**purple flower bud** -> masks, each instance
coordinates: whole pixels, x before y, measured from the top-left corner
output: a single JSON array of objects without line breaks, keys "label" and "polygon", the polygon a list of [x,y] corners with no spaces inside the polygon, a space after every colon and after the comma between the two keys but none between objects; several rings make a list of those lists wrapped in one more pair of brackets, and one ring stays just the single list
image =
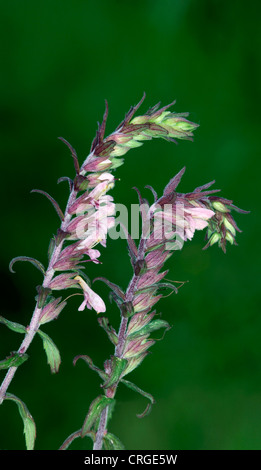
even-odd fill
[{"label": "purple flower bud", "polygon": [[156,342],[153,340],[147,340],[147,336],[141,338],[130,340],[132,341],[127,341],[124,351],[123,356],[123,358],[129,359],[134,357],[139,356],[145,352],[148,348],[152,346]]},{"label": "purple flower bud", "polygon": [[59,298],[53,300],[48,303],[43,309],[40,316],[40,324],[43,324],[49,322],[58,317],[58,316],[63,309],[66,305],[66,301],[61,302],[62,298],[63,297],[59,297]]},{"label": "purple flower bud", "polygon": [[72,287],[76,287],[77,285],[77,281],[76,283],[74,279],[71,278],[74,276],[74,273],[65,273],[57,276],[52,280],[48,286],[50,289],[55,290],[59,290],[66,289]]}]

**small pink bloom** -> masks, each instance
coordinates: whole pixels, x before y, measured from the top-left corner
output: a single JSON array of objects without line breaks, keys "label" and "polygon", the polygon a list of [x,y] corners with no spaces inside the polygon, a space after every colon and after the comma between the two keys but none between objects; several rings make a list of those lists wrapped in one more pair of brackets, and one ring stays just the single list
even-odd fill
[{"label": "small pink bloom", "polygon": [[93,291],[88,285],[80,276],[76,276],[74,279],[79,283],[83,290],[84,298],[84,300],[78,309],[79,311],[83,311],[86,306],[89,309],[94,309],[97,313],[104,312],[106,311],[106,307],[103,301],[100,296]]}]

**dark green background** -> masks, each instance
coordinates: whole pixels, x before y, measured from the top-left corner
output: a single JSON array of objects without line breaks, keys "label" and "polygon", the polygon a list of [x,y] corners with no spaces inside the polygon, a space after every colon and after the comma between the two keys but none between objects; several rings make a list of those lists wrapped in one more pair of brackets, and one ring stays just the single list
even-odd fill
[{"label": "dark green background", "polygon": [[[66,183],[55,184],[60,176],[73,176],[73,166],[68,150],[56,137],[63,136],[76,148],[81,162],[88,153],[107,99],[110,107],[107,134],[113,131],[130,107],[138,102],[145,90],[147,96],[142,112],[159,101],[164,105],[176,98],[176,112],[190,111],[190,118],[200,124],[194,143],[182,142],[177,146],[158,139],[126,154],[125,164],[117,170],[118,182],[113,192],[116,201],[129,205],[138,202],[132,186],[141,188],[149,183],[160,193],[170,178],[186,164],[187,170],[179,189],[186,193],[214,178],[224,197],[232,198],[239,207],[252,210],[250,215],[234,214],[243,233],[237,236],[239,247],[229,247],[226,256],[216,246],[202,252],[204,234],[200,232],[170,259],[168,278],[189,281],[177,295],[162,299],[157,308],[173,327],[152,349],[152,353],[130,377],[139,387],[153,394],[157,402],[149,416],[140,421],[135,415],[146,407],[146,400],[121,385],[110,429],[120,438],[128,449],[261,449],[261,393],[260,340],[261,324],[259,286],[260,246],[259,208],[260,202],[260,15],[259,2],[199,0],[95,1],[81,0],[1,1],[1,147],[1,236],[1,314],[14,321],[28,325],[34,306],[35,286],[41,283],[41,275],[30,263],[16,264],[16,275],[8,272],[10,258],[20,255],[36,257],[45,264],[49,238],[56,232],[59,222],[54,210],[44,197],[29,192],[34,188],[46,190],[64,206],[69,192]],[[98,377],[82,362],[73,367],[72,360],[76,354],[89,354],[99,366],[113,351],[103,331],[98,327],[95,311],[78,312],[79,298],[72,298],[58,320],[43,327],[57,345],[62,355],[62,363],[59,374],[51,376],[39,337],[35,339],[29,350],[30,359],[20,368],[9,390],[25,401],[37,424],[36,449],[57,449],[70,433],[80,428],[90,403],[100,391]],[[102,275],[126,288],[131,274],[125,241],[108,241],[108,250],[102,249],[102,265],[87,265],[90,278]],[[0,409],[0,448],[5,449],[24,449],[23,426],[14,402],[5,402]],[[0,347],[1,359],[18,348],[22,338],[1,325],[0,330]],[[117,307],[109,304],[107,288],[98,282],[95,290],[105,298],[111,323],[118,325]],[[76,440],[72,448],[91,446],[87,440]]]}]

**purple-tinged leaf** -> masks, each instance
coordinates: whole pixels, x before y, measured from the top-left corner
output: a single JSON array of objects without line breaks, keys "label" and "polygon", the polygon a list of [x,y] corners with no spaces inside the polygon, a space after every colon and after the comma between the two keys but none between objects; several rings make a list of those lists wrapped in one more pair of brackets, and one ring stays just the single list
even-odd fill
[{"label": "purple-tinged leaf", "polygon": [[69,149],[71,152],[72,157],[74,162],[74,166],[77,174],[79,174],[80,170],[80,166],[78,160],[77,154],[75,150],[68,141],[67,141],[63,138],[62,137],[58,137],[58,139],[62,141]]},{"label": "purple-tinged leaf", "polygon": [[93,283],[97,281],[98,280],[103,282],[111,288],[114,293],[124,301],[125,299],[125,295],[123,291],[121,290],[119,286],[111,282],[105,278],[102,277],[98,277],[93,280]]},{"label": "purple-tinged leaf", "polygon": [[181,180],[182,177],[186,169],[186,167],[183,167],[178,174],[174,176],[166,186],[163,193],[165,197],[166,196],[171,195],[176,189]]},{"label": "purple-tinged leaf", "polygon": [[[211,190],[207,191],[197,192],[193,191],[192,193],[187,193],[183,195],[185,198],[186,199],[194,201],[195,200],[200,199],[204,200],[206,198],[211,194],[222,191],[219,189],[215,189],[217,190]],[[219,199],[218,197],[217,195],[217,199]]]},{"label": "purple-tinged leaf", "polygon": [[13,269],[13,265],[18,261],[27,261],[31,263],[45,275],[45,269],[43,265],[39,261],[34,258],[23,256],[19,256],[12,259],[9,265],[9,269],[12,273],[16,273],[15,272]]},{"label": "purple-tinged leaf", "polygon": [[174,100],[174,101],[167,105],[159,109],[158,109],[161,103],[160,102],[156,105],[153,107],[149,108],[149,109],[146,113],[146,115],[153,116],[154,119],[172,106],[174,106],[176,102],[176,100]]},{"label": "purple-tinged leaf", "polygon": [[30,193],[38,193],[42,194],[48,198],[52,204],[56,211],[61,221],[65,220],[64,219],[64,215],[55,199],[50,196],[47,192],[41,190],[35,189],[30,191],[32,192]]},{"label": "purple-tinged leaf", "polygon": [[84,360],[91,370],[93,370],[98,373],[99,376],[104,380],[108,379],[107,378],[107,374],[96,366],[93,363],[92,359],[87,355],[77,355],[73,360],[73,365],[75,366],[78,360],[80,359]]},{"label": "purple-tinged leaf", "polygon": [[138,250],[135,242],[131,236],[128,232],[124,224],[120,223],[121,227],[123,230],[125,234],[127,240],[128,246],[128,248],[132,264],[133,268],[134,267],[138,253]]},{"label": "purple-tinged leaf", "polygon": [[67,450],[67,449],[73,441],[77,438],[81,437],[81,429],[77,431],[76,431],[69,436],[68,437],[63,443],[60,447],[59,450]]},{"label": "purple-tinged leaf", "polygon": [[148,185],[146,185],[145,188],[150,190],[152,193],[154,197],[154,202],[155,204],[158,199],[157,193],[156,192],[152,186]]},{"label": "purple-tinged leaf", "polygon": [[106,125],[108,114],[108,104],[106,99],[105,102],[105,112],[104,112],[102,124],[100,125],[99,121],[98,124],[98,129],[96,133],[96,135],[92,143],[91,148],[91,152],[93,152],[96,148],[103,140],[105,132]]},{"label": "purple-tinged leaf", "polygon": [[214,180],[210,182],[196,188],[195,188],[193,192],[199,192],[203,190],[207,189],[215,183],[215,180]]},{"label": "purple-tinged leaf", "polygon": [[57,182],[57,184],[60,184],[62,182],[67,181],[69,185],[70,193],[73,189],[73,182],[71,178],[67,177],[60,177]]},{"label": "purple-tinged leaf", "polygon": [[106,99],[105,101],[105,111],[103,116],[103,120],[101,125],[99,129],[99,137],[100,141],[103,141],[105,133],[106,126],[108,115],[108,103]]},{"label": "purple-tinged leaf", "polygon": [[248,214],[252,211],[248,211],[241,209],[236,206],[232,204],[231,203],[230,207],[235,210],[235,211],[241,213]]},{"label": "purple-tinged leaf", "polygon": [[121,128],[123,126],[127,125],[130,121],[134,115],[145,99],[146,95],[145,91],[141,99],[138,103],[137,105],[131,107],[127,114],[126,113],[125,118],[119,125],[116,129],[117,130]]}]

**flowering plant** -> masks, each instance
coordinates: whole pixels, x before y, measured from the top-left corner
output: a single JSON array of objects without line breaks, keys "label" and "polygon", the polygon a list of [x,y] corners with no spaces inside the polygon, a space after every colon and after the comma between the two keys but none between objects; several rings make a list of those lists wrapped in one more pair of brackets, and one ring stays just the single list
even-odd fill
[{"label": "flowering plant", "polygon": [[15,332],[23,334],[24,338],[18,350],[0,362],[0,368],[8,370],[0,388],[0,402],[11,400],[16,402],[23,420],[27,449],[34,449],[36,428],[34,420],[23,401],[7,391],[18,368],[28,358],[27,351],[35,335],[41,336],[51,371],[57,374],[61,361],[60,352],[52,340],[42,329],[42,325],[58,317],[66,305],[66,298],[55,296],[55,291],[63,291],[70,288],[79,290],[83,297],[78,310],[93,309],[99,314],[98,321],[114,347],[114,353],[105,361],[103,370],[97,367],[88,355],[78,355],[74,360],[74,365],[80,359],[84,360],[91,369],[98,373],[102,381],[101,387],[103,391],[91,404],[81,428],[69,436],[59,448],[66,449],[75,438],[89,436],[93,442],[93,449],[123,449],[120,439],[108,431],[108,419],[111,415],[118,386],[121,383],[146,397],[149,403],[141,418],[149,412],[154,401],[153,397],[125,378],[142,363],[155,341],[151,336],[156,330],[169,328],[168,323],[160,317],[153,308],[165,291],[179,292],[174,282],[166,281],[168,270],[163,267],[176,250],[180,250],[185,242],[192,239],[196,230],[206,229],[206,248],[217,243],[225,253],[227,241],[235,245],[236,231],[240,231],[230,211],[246,212],[233,205],[232,201],[215,195],[219,190],[209,189],[214,181],[203,185],[186,194],[177,192],[178,185],[184,173],[185,167],[169,181],[160,197],[153,188],[149,187],[154,200],[151,204],[137,191],[142,224],[142,229],[137,240],[122,226],[126,238],[133,274],[126,290],[101,276],[95,279],[106,283],[111,292],[111,297],[117,304],[120,314],[120,324],[117,332],[111,325],[108,318],[103,315],[106,310],[105,302],[93,289],[85,270],[86,261],[99,263],[100,253],[98,245],[106,246],[106,238],[115,224],[116,205],[110,192],[115,184],[114,170],[123,163],[122,156],[131,149],[142,145],[144,141],[156,138],[162,138],[169,141],[192,140],[193,134],[198,125],[188,120],[188,113],[173,113],[169,109],[174,103],[162,108],[156,105],[143,115],[133,117],[146,96],[126,114],[125,118],[113,133],[105,138],[105,129],[108,112],[107,102],[102,123],[98,125],[98,129],[89,154],[81,166],[75,150],[65,139],[61,138],[71,152],[76,173],[74,179],[60,177],[60,181],[68,181],[70,193],[64,213],[56,201],[47,193],[41,190],[32,190],[46,196],[54,207],[61,221],[57,234],[51,240],[48,252],[50,261],[46,269],[39,260],[24,256],[15,257],[10,264],[11,272],[16,261],[29,261],[44,274],[42,285],[37,287],[36,305],[28,328],[0,316],[0,322]]}]

